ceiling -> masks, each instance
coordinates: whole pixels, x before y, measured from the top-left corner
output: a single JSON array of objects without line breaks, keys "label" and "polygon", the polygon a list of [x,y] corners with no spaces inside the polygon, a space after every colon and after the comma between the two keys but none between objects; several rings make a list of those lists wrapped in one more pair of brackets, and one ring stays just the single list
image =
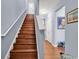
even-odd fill
[{"label": "ceiling", "polygon": [[[55,8],[54,7],[58,4],[60,0],[39,0],[39,14],[46,14],[51,11],[53,11],[51,10]],[[33,2],[37,0],[28,0],[28,3],[35,3]]]},{"label": "ceiling", "polygon": [[39,0],[39,9],[40,13],[45,13],[46,11],[46,13],[50,11],[58,4],[60,0]]}]

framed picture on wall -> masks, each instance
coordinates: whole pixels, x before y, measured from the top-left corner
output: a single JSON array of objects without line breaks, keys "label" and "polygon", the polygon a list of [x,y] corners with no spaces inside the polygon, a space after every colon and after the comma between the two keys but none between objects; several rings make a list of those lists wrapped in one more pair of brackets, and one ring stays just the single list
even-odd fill
[{"label": "framed picture on wall", "polygon": [[73,23],[78,22],[78,8],[77,8],[73,10],[68,13],[67,14],[67,23],[70,24],[68,23]]},{"label": "framed picture on wall", "polygon": [[60,29],[64,29],[65,25],[65,17],[57,17],[57,28]]}]

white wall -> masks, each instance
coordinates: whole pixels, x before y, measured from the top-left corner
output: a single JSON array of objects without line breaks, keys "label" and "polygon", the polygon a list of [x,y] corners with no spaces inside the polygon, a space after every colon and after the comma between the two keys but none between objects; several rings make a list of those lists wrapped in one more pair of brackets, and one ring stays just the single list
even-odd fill
[{"label": "white wall", "polygon": [[25,0],[2,0],[1,3],[1,34],[4,34],[13,23],[18,17],[26,8],[26,4]]},{"label": "white wall", "polygon": [[[65,28],[66,28],[66,35],[65,33],[66,37],[66,43],[65,48],[66,46],[65,51],[65,53],[68,54],[72,55],[73,59],[78,59],[78,22],[70,24],[67,24]],[[78,0],[70,0],[71,3],[69,3],[69,0],[66,1],[68,2],[65,2],[66,8],[66,14],[76,8],[78,8]]]},{"label": "white wall", "polygon": [[57,11],[56,14],[55,27],[55,42],[54,40],[56,46],[58,43],[58,42],[62,42],[65,41],[65,29],[58,29],[57,26],[57,17],[65,17],[65,7],[63,7]]},{"label": "white wall", "polygon": [[39,0],[34,0],[35,10],[35,15],[39,15]]},{"label": "white wall", "polygon": [[28,9],[29,5],[28,7],[29,3],[28,2],[30,1],[26,0],[25,0],[26,8],[27,11]]},{"label": "white wall", "polygon": [[[77,23],[67,24],[66,23],[65,30],[65,37],[66,35],[65,40],[65,52],[66,54],[70,54],[73,58],[74,59],[78,59],[78,23],[76,22]],[[60,7],[65,6],[66,8],[66,14],[76,8],[78,8],[78,0],[60,0],[60,2],[57,6],[56,9],[57,11]]]},{"label": "white wall", "polygon": [[53,10],[56,5],[60,0],[46,0],[48,1],[44,0],[39,0],[39,11],[43,9],[45,9],[49,11],[52,11],[52,8]]},{"label": "white wall", "polygon": [[34,2],[30,3],[28,5],[28,14],[35,14],[35,7]]},{"label": "white wall", "polygon": [[[27,4],[26,3],[28,2],[26,0],[1,0],[1,35],[4,35],[4,37],[1,37],[1,59],[4,59],[5,58],[5,59],[8,59],[6,58],[8,56],[8,54],[10,52],[9,49],[10,49],[12,43],[13,44],[13,42],[16,36],[16,34],[21,25],[23,20],[23,21],[25,16],[26,16]],[[6,35],[4,35],[7,32],[7,34]],[[8,29],[10,29],[9,32]],[[17,21],[16,21],[17,20]],[[16,21],[16,22],[15,21]],[[14,22],[15,22],[15,23]],[[13,26],[12,26],[13,25]],[[12,26],[12,27],[11,26]],[[8,32],[7,32],[8,31]]]},{"label": "white wall", "polygon": [[[35,25],[36,33],[36,37],[37,41],[36,39],[37,43],[38,53],[38,59],[44,59],[44,40],[45,38],[44,31],[39,29],[39,25],[37,19],[35,17]],[[41,20],[40,18],[39,20]]]},{"label": "white wall", "polygon": [[45,23],[46,25],[45,30],[46,28],[45,33],[45,39],[48,40],[52,45],[54,42],[54,26],[55,14],[53,9],[52,13],[51,11],[46,18]]}]

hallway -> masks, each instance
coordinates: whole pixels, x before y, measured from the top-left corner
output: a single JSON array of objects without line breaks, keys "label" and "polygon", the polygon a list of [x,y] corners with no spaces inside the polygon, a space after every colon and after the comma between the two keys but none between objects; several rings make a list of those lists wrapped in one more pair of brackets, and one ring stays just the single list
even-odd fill
[{"label": "hallway", "polygon": [[78,59],[78,0],[1,0],[1,59],[61,59],[61,57],[60,53],[63,52],[63,59],[69,59],[73,58],[74,59]]}]

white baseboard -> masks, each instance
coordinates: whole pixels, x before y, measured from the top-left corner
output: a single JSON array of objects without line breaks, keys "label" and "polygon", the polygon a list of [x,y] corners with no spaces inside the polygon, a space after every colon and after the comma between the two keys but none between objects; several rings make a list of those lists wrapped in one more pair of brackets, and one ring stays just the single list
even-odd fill
[{"label": "white baseboard", "polygon": [[56,47],[58,46],[52,43],[53,46]]},{"label": "white baseboard", "polygon": [[57,47],[57,45],[52,43],[52,42],[47,39],[44,40],[47,40],[52,46]]},{"label": "white baseboard", "polygon": [[24,21],[24,19],[26,15],[26,11],[25,10],[25,15],[21,24],[13,40],[7,53],[4,59],[9,59],[10,57],[10,52],[13,48],[13,45],[16,41],[16,37],[18,37],[19,30],[20,30],[22,25]]}]

